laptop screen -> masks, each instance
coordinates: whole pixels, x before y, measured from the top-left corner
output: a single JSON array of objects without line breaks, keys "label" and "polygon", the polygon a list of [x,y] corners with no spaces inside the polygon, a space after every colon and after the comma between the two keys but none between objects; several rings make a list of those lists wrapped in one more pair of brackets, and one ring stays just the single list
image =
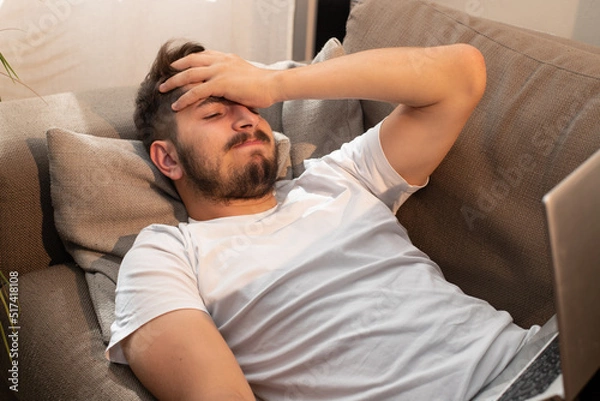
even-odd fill
[{"label": "laptop screen", "polygon": [[560,343],[561,363],[563,374],[565,397],[568,401],[573,399],[600,368],[600,149],[550,191],[543,199],[546,211],[549,237],[555,276],[555,292]]}]

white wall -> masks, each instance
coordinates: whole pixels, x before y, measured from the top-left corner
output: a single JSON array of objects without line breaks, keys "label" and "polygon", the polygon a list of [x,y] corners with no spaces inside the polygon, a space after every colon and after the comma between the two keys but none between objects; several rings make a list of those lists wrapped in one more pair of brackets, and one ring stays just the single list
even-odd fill
[{"label": "white wall", "polygon": [[567,38],[573,39],[600,47],[600,1],[594,0],[432,0],[432,1],[464,11],[474,15]]},{"label": "white wall", "polygon": [[[183,37],[197,41],[212,49],[236,53],[250,60],[268,63],[291,58],[293,41],[294,0],[19,0],[0,0],[0,29],[12,28],[0,32],[0,51],[9,61],[21,79],[41,95],[74,90],[85,90],[99,87],[136,85],[143,79],[162,42],[175,37]],[[35,96],[32,92],[0,76],[0,97],[4,100]]]}]

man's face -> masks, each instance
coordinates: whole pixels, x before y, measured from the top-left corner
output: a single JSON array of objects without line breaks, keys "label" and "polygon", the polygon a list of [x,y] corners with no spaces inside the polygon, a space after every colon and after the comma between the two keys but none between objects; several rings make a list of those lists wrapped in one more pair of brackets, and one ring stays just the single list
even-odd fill
[{"label": "man's face", "polygon": [[277,176],[277,159],[275,141],[270,126],[256,111],[239,104],[220,98],[212,97],[188,107],[176,114],[178,133],[175,145],[185,176],[197,191],[204,196],[213,200],[225,201],[258,198],[262,197],[272,190]]}]

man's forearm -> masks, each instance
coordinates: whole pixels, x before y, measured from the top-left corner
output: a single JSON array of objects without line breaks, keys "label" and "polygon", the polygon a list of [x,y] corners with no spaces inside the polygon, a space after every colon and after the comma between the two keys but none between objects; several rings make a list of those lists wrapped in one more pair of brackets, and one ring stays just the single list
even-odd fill
[{"label": "man's forearm", "polygon": [[280,71],[257,68],[237,56],[213,51],[192,54],[176,61],[171,66],[182,71],[159,86],[163,93],[178,87],[183,88],[185,93],[173,104],[173,109],[177,111],[210,96],[223,97],[250,107],[267,107],[276,102],[298,99],[329,99],[352,98],[385,101],[418,108],[435,104],[458,93],[469,96],[484,86],[480,80],[486,77],[477,70],[485,70],[483,58],[477,49],[464,43],[440,47],[422,48],[389,48],[368,50],[301,67]]},{"label": "man's forearm", "polygon": [[479,87],[479,83],[475,81],[479,75],[473,73],[473,68],[479,68],[476,64],[482,62],[477,50],[468,45],[459,44],[449,46],[429,48],[397,48],[375,49],[339,57],[304,67],[278,71],[274,75],[271,87],[274,101],[315,98],[319,99],[342,98],[355,98],[384,101],[404,104],[411,107],[422,107],[432,105],[446,98],[448,94],[458,91],[468,92]]}]

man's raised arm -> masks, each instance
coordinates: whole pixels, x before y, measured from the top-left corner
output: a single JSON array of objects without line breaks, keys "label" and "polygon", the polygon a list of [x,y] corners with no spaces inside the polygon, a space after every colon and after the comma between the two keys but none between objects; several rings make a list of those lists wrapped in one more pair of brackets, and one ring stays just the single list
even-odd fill
[{"label": "man's raised arm", "polygon": [[484,60],[480,52],[470,45],[456,44],[448,46],[425,48],[389,48],[368,50],[293,69],[283,70],[267,70],[254,67],[237,56],[211,51],[192,54],[173,63],[173,67],[182,71],[161,85],[161,92],[180,87],[187,91],[174,103],[173,108],[179,110],[209,96],[223,97],[250,107],[267,107],[276,102],[297,99],[330,99],[353,98],[391,102],[399,105],[384,123],[381,132],[381,142],[388,161],[410,184],[422,184],[446,155],[484,92],[486,77]]}]

